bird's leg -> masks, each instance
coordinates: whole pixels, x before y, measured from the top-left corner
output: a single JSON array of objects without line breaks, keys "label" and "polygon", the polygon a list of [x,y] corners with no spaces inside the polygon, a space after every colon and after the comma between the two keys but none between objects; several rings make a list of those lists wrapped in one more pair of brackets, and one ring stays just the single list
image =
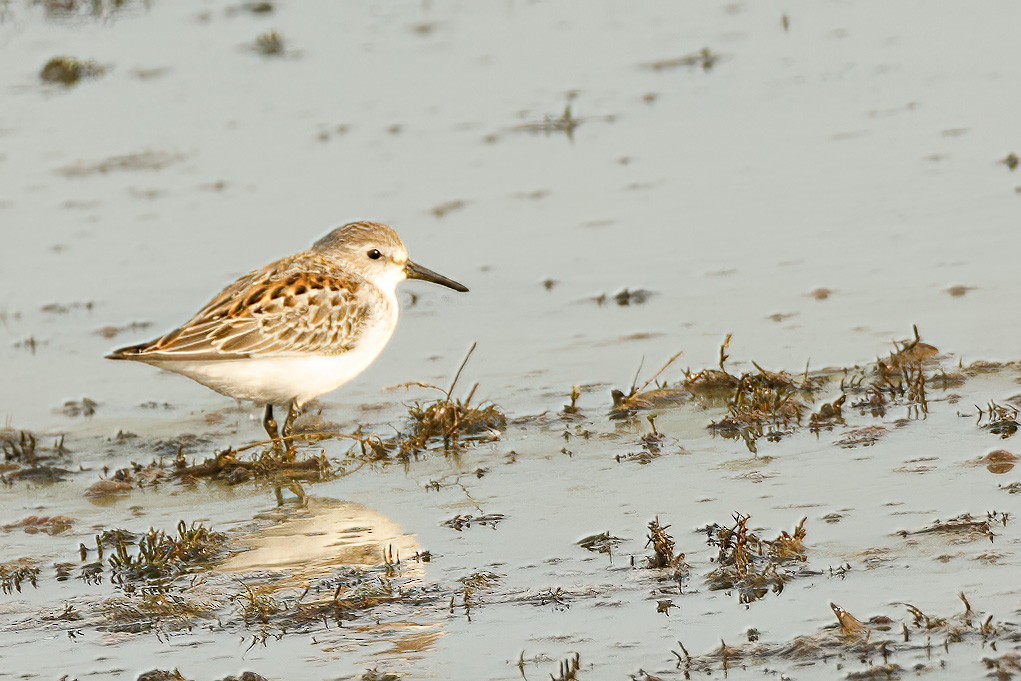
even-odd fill
[{"label": "bird's leg", "polygon": [[290,456],[296,456],[296,448],[292,439],[294,431],[294,423],[296,419],[300,414],[301,410],[296,400],[290,402],[287,415],[282,429],[282,433],[285,449]]},{"label": "bird's leg", "polygon": [[272,404],[267,404],[265,410],[263,424],[266,431],[273,443],[273,449],[278,453],[282,453],[282,445],[277,423],[273,415]]},{"label": "bird's leg", "polygon": [[285,439],[293,435],[294,431],[294,423],[296,419],[301,413],[301,409],[297,402],[298,401],[292,401],[289,406],[288,413],[283,426],[282,435]]}]

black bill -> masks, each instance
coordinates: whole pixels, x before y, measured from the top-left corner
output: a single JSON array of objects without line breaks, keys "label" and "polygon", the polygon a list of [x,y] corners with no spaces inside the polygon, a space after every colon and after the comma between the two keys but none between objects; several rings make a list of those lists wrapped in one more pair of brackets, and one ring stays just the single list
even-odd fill
[{"label": "black bill", "polygon": [[405,267],[405,272],[408,279],[418,279],[438,284],[452,289],[459,292],[468,292],[468,288],[461,284],[413,262],[408,261]]}]

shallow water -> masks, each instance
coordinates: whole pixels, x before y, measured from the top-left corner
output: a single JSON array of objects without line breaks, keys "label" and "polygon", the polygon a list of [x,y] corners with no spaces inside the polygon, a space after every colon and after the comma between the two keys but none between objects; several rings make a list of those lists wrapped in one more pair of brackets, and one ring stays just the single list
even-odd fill
[{"label": "shallow water", "polygon": [[[638,449],[638,431],[606,420],[610,387],[627,388],[644,357],[644,377],[679,349],[692,369],[715,365],[720,338],[732,332],[732,368],[847,366],[882,355],[917,322],[925,337],[960,361],[1016,359],[1021,320],[1014,314],[1016,255],[1010,246],[1021,180],[999,161],[1017,149],[1018,6],[1008,1],[939,9],[916,3],[656,4],[637,9],[625,3],[388,4],[281,3],[268,15],[191,0],[56,17],[24,1],[0,6],[0,222],[5,245],[0,310],[0,424],[66,438],[76,475],[52,486],[18,483],[0,488],[5,524],[32,514],[75,517],[71,535],[4,534],[0,561],[28,555],[69,562],[98,529],[165,527],[200,519],[244,542],[265,532],[328,537],[364,510],[364,546],[387,542],[402,546],[402,584],[438,596],[371,609],[344,628],[291,634],[247,651],[254,629],[228,623],[158,637],[24,623],[41,609],[110,597],[110,587],[56,581],[44,567],[39,589],[0,598],[0,676],[122,675],[178,666],[187,678],[214,679],[249,667],[271,678],[344,678],[374,667],[413,678],[514,677],[542,678],[575,651],[589,676],[674,675],[678,638],[694,654],[741,641],[748,626],[777,643],[833,623],[829,600],[864,618],[879,611],[899,619],[898,601],[943,615],[959,611],[958,591],[999,619],[1017,618],[1017,531],[1009,521],[994,541],[954,545],[895,536],[965,512],[1012,511],[1018,498],[997,487],[1017,478],[966,464],[1005,443],[975,427],[973,405],[1018,395],[1016,367],[967,381],[956,403],[934,401],[929,418],[895,428],[893,411],[884,421],[891,432],[872,448],[835,447],[842,431],[762,443],[754,460],[740,442],[711,438],[704,426],[722,413],[693,406],[658,411],[657,427],[685,450],[642,465],[613,458]],[[180,378],[101,359],[111,348],[153,337],[183,321],[234,276],[307,246],[334,224],[362,216],[394,223],[415,259],[470,286],[468,296],[413,283],[404,286],[401,328],[380,360],[353,383],[323,400],[327,420],[388,432],[403,425],[401,400],[431,398],[428,392],[383,389],[412,379],[446,385],[471,342],[479,345],[462,379],[516,418],[560,411],[573,385],[583,385],[581,426],[598,435],[565,439],[559,417],[517,421],[498,440],[453,459],[433,455],[408,467],[369,468],[307,488],[313,503],[280,516],[270,487],[166,484],[100,506],[82,496],[101,470],[155,457],[157,441],[197,432],[189,457],[260,438],[252,412]],[[748,608],[703,583],[713,551],[695,528],[728,521],[738,510],[771,537],[807,516],[809,567],[824,574],[799,578]],[[668,524],[693,570],[683,596],[643,569],[646,524],[658,514]],[[39,83],[43,63],[63,53],[110,67],[104,76],[68,88]],[[447,602],[460,579],[484,570],[501,576],[469,614]],[[578,539],[605,530],[624,539],[611,558],[575,547]],[[802,678],[831,678],[834,667],[772,660],[760,665]],[[506,515],[499,524],[454,531],[443,520],[481,512]],[[652,66],[707,49],[719,58],[710,68]],[[284,37],[285,54],[267,58],[249,47],[270,29]],[[969,644],[947,664],[976,675],[985,652]],[[567,103],[579,123],[569,134],[527,128],[561,116]],[[517,603],[515,598],[559,587],[569,594],[566,605]],[[68,416],[63,403],[87,397],[98,403],[94,416]],[[350,560],[339,550],[294,562],[321,568]],[[611,296],[623,289],[652,291],[648,301],[621,306]],[[296,564],[272,579],[314,580]],[[416,546],[438,556],[427,564],[407,560]],[[210,581],[231,585],[231,568],[223,564]],[[842,580],[826,571],[846,562],[854,569]],[[348,444],[326,441],[327,455],[341,456]],[[655,606],[666,597],[678,605],[665,616]],[[136,324],[108,339],[97,330]],[[141,437],[119,446],[119,430]]]}]

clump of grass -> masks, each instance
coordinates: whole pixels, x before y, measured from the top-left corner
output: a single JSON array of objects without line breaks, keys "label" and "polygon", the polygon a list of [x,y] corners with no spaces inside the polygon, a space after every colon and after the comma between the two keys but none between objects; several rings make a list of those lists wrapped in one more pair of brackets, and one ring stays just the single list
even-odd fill
[{"label": "clump of grass", "polygon": [[675,542],[672,537],[667,531],[670,526],[661,524],[657,517],[648,524],[649,533],[647,539],[646,547],[652,547],[654,554],[647,558],[647,566],[651,569],[655,569],[668,571],[671,579],[679,584],[688,573],[688,566],[685,560],[685,553],[676,552]]},{"label": "clump of grass", "polygon": [[738,380],[737,385],[728,404],[728,412],[721,420],[710,423],[709,429],[714,433],[730,439],[742,439],[751,453],[757,452],[757,440],[764,437],[771,441],[775,441],[796,431],[800,426],[803,416],[808,409],[806,398],[812,393],[816,386],[807,374],[799,382],[785,371],[775,372],[767,370],[754,363],[756,371],[743,374]]},{"label": "clump of grass", "polygon": [[40,458],[35,435],[28,431],[19,431],[5,430],[0,433],[0,451],[3,451],[5,461],[34,466],[39,463]]},{"label": "clump of grass", "polygon": [[64,436],[58,436],[51,447],[42,446],[35,435],[29,431],[8,429],[0,429],[0,450],[3,454],[3,460],[0,464],[0,471],[3,475],[2,480],[29,480],[37,482],[56,482],[62,480],[69,471],[52,465],[66,457],[69,451],[64,445]]},{"label": "clump of grass", "polygon": [[50,59],[42,68],[39,75],[42,81],[67,86],[71,86],[86,78],[96,78],[104,74],[106,69],[97,63],[90,61],[82,61],[72,57],[61,56]]},{"label": "clump of grass", "polygon": [[[924,418],[928,413],[928,381],[940,377],[934,373],[927,375],[927,371],[932,370],[938,366],[937,357],[940,351],[934,346],[923,342],[915,324],[912,338],[904,341],[894,341],[894,349],[887,358],[878,358],[871,372],[871,381],[866,385],[867,374],[862,372],[855,378],[842,383],[842,387],[854,392],[865,392],[864,397],[852,404],[864,413],[867,409],[875,417],[885,416],[889,404],[907,405],[909,418]],[[944,372],[944,384],[948,383]]]},{"label": "clump of grass", "polygon": [[507,424],[507,417],[498,406],[490,402],[471,405],[479,384],[474,385],[463,400],[451,397],[465,366],[477,346],[473,344],[459,367],[449,388],[445,391],[436,386],[425,384],[414,384],[442,392],[443,398],[424,403],[415,402],[407,408],[411,426],[409,432],[397,438],[396,443],[399,459],[406,461],[433,447],[440,446],[445,453],[458,452],[468,444],[481,440],[497,439]]},{"label": "clump of grass", "polygon": [[179,576],[196,571],[221,553],[227,541],[225,534],[211,530],[200,523],[189,526],[183,520],[178,523],[176,536],[162,530],[150,529],[135,542],[122,535],[115,537],[109,562],[112,569],[111,581],[129,593],[140,587],[144,590],[165,590]]},{"label": "clump of grass", "polygon": [[37,582],[40,570],[34,563],[26,559],[22,560],[0,563],[0,592],[7,594],[15,592],[21,593],[23,584],[28,583],[34,588],[38,588]]},{"label": "clump of grass", "polygon": [[748,529],[749,516],[735,513],[733,517],[734,523],[731,527],[711,526],[706,529],[709,544],[718,547],[717,566],[706,578],[712,590],[732,589],[738,593],[739,602],[746,604],[759,600],[771,590],[778,594],[783,591],[784,584],[793,574],[793,568],[807,560],[807,551],[804,542],[807,532],[804,526],[806,518],[802,519],[791,534],[784,531],[774,540],[763,540]]}]

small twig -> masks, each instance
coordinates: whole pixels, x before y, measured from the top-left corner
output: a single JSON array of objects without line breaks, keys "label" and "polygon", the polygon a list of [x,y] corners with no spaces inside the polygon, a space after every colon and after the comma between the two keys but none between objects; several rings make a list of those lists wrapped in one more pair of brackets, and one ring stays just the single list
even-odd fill
[{"label": "small twig", "polygon": [[274,444],[278,442],[282,443],[286,441],[290,441],[304,439],[314,440],[318,441],[333,438],[349,439],[361,441],[359,437],[351,434],[336,432],[322,432],[318,433],[300,433],[287,436],[282,436],[278,439],[258,441],[232,450],[238,453],[255,448]]},{"label": "small twig", "polygon": [[446,397],[447,401],[449,401],[453,391],[466,364],[477,346],[477,342],[473,342],[465,357],[457,371],[451,384],[449,389],[447,390]]}]

